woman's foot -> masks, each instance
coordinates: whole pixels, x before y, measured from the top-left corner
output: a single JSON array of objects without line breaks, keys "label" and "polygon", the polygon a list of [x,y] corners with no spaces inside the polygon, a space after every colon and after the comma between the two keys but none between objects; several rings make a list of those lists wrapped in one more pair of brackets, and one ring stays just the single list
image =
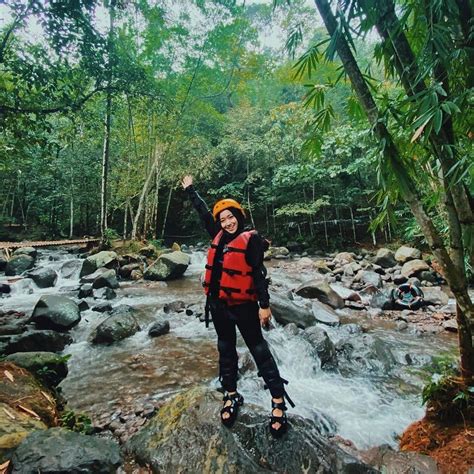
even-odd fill
[{"label": "woman's foot", "polygon": [[270,431],[272,435],[277,438],[281,437],[287,430],[288,425],[285,410],[286,412],[287,408],[283,398],[272,398],[272,413],[270,423]]},{"label": "woman's foot", "polygon": [[239,407],[243,404],[244,400],[243,396],[236,392],[226,393],[223,399],[224,405],[220,412],[221,418],[221,422],[227,427],[231,427],[237,418]]}]

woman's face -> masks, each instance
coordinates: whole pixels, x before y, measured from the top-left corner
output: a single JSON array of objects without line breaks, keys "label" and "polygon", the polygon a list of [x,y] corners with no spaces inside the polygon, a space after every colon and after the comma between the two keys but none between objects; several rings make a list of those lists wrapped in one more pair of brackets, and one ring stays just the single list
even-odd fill
[{"label": "woman's face", "polygon": [[219,214],[219,218],[220,224],[222,228],[223,229],[229,233],[232,234],[236,232],[238,228],[238,222],[236,217],[228,210],[224,210]]}]

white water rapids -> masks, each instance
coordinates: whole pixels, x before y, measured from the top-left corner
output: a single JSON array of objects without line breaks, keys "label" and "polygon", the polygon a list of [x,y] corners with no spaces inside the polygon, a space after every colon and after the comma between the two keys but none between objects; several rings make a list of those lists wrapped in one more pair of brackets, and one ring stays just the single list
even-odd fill
[{"label": "white water rapids", "polygon": [[[135,307],[142,330],[133,336],[111,346],[93,345],[87,341],[92,329],[108,315],[88,310],[83,312],[81,323],[70,332],[75,342],[65,349],[64,354],[71,354],[68,377],[62,383],[63,393],[71,408],[91,414],[102,412],[151,397],[157,399],[199,383],[216,384],[217,366],[216,335],[211,323],[209,330],[193,315],[162,313],[163,304],[177,300],[202,304],[203,299],[198,277],[204,265],[204,254],[194,252],[185,277],[178,281],[163,283],[145,282],[122,282],[112,305],[126,304]],[[410,423],[424,415],[419,396],[423,380],[418,372],[424,362],[455,345],[455,339],[438,336],[420,337],[407,331],[401,332],[372,320],[368,334],[382,340],[394,356],[394,366],[385,373],[382,363],[359,360],[350,369],[331,372],[322,370],[311,346],[304,338],[279,326],[265,334],[283,377],[290,382],[286,389],[297,406],[288,413],[317,420],[330,431],[350,440],[360,449],[387,443],[396,447],[396,438]],[[60,250],[42,250],[36,266],[50,266],[58,272],[59,278],[54,288],[38,289],[31,279],[10,280],[12,294],[0,298],[0,310],[19,310],[30,314],[42,294],[63,294],[74,299],[77,295],[81,260],[76,256]],[[263,383],[254,370],[247,370],[239,383],[239,389],[248,403],[260,405],[270,412],[270,394],[263,390]],[[147,335],[150,323],[162,318],[169,319],[171,327],[170,334],[156,338]],[[348,336],[343,327],[329,327],[322,325],[334,343]],[[280,281],[288,278],[280,268],[269,269]],[[246,349],[239,337],[239,351],[244,361]],[[350,322],[362,317],[355,311],[350,313]],[[0,276],[0,283],[8,281],[8,277]],[[91,307],[99,302],[88,298]],[[67,262],[68,272],[60,271]],[[357,339],[362,335],[349,336]]]}]

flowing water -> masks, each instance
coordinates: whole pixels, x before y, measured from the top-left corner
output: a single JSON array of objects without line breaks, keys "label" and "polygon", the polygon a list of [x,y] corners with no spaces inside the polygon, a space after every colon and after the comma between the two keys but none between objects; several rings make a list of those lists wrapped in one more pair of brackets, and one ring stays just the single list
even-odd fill
[{"label": "flowing water", "polygon": [[[196,252],[191,255],[191,263],[182,279],[170,282],[122,282],[112,305],[126,304],[135,308],[142,330],[129,338],[109,346],[89,344],[90,332],[108,315],[88,310],[82,313],[82,321],[70,332],[75,342],[66,348],[64,354],[70,354],[68,377],[62,382],[61,387],[71,409],[92,414],[108,412],[121,406],[165,397],[184,388],[203,383],[216,386],[217,366],[216,336],[211,324],[209,330],[193,315],[187,316],[185,312],[164,314],[163,305],[180,299],[187,304],[196,303],[195,310],[201,308],[204,301],[199,279],[204,263],[204,253]],[[424,380],[419,369],[434,356],[455,347],[455,338],[441,335],[420,338],[409,331],[400,332],[385,323],[369,320],[363,323],[367,332],[348,335],[349,326],[331,327],[321,325],[336,345],[341,340],[357,341],[369,337],[382,341],[382,357],[359,357],[344,363],[338,372],[323,371],[311,346],[303,337],[278,325],[265,334],[283,377],[289,381],[287,389],[296,406],[288,412],[317,420],[330,431],[350,440],[360,449],[386,443],[396,446],[396,435],[401,433],[409,423],[421,417],[424,411],[419,397]],[[81,259],[62,250],[41,251],[37,266],[50,266],[57,271],[59,278],[54,288],[38,289],[31,279],[20,279],[11,284],[13,293],[0,299],[0,309],[30,312],[41,294],[63,294],[70,297],[77,296]],[[240,379],[239,388],[247,401],[269,409],[270,398],[254,368],[249,368]],[[169,319],[170,333],[157,338],[150,338],[147,331],[150,324],[161,319]],[[269,268],[273,279],[291,286],[288,273],[282,268]],[[361,321],[360,313],[345,311],[342,322]],[[245,345],[239,337],[239,354],[243,361],[247,360]],[[92,308],[94,301],[91,297],[88,301]],[[0,283],[8,278],[0,276]]]}]

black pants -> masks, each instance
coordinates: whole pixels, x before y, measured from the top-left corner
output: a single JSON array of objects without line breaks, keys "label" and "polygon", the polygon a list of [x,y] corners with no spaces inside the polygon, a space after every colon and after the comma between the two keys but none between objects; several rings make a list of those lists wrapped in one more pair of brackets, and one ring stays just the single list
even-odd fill
[{"label": "black pants", "polygon": [[253,302],[230,306],[219,300],[210,299],[210,309],[212,320],[218,336],[218,343],[220,378],[224,390],[232,392],[237,390],[238,358],[236,348],[236,326],[237,326],[256,363],[259,373],[263,378],[273,398],[283,397],[285,392],[283,380],[280,376],[276,363],[263,336],[258,315],[258,304]]}]

